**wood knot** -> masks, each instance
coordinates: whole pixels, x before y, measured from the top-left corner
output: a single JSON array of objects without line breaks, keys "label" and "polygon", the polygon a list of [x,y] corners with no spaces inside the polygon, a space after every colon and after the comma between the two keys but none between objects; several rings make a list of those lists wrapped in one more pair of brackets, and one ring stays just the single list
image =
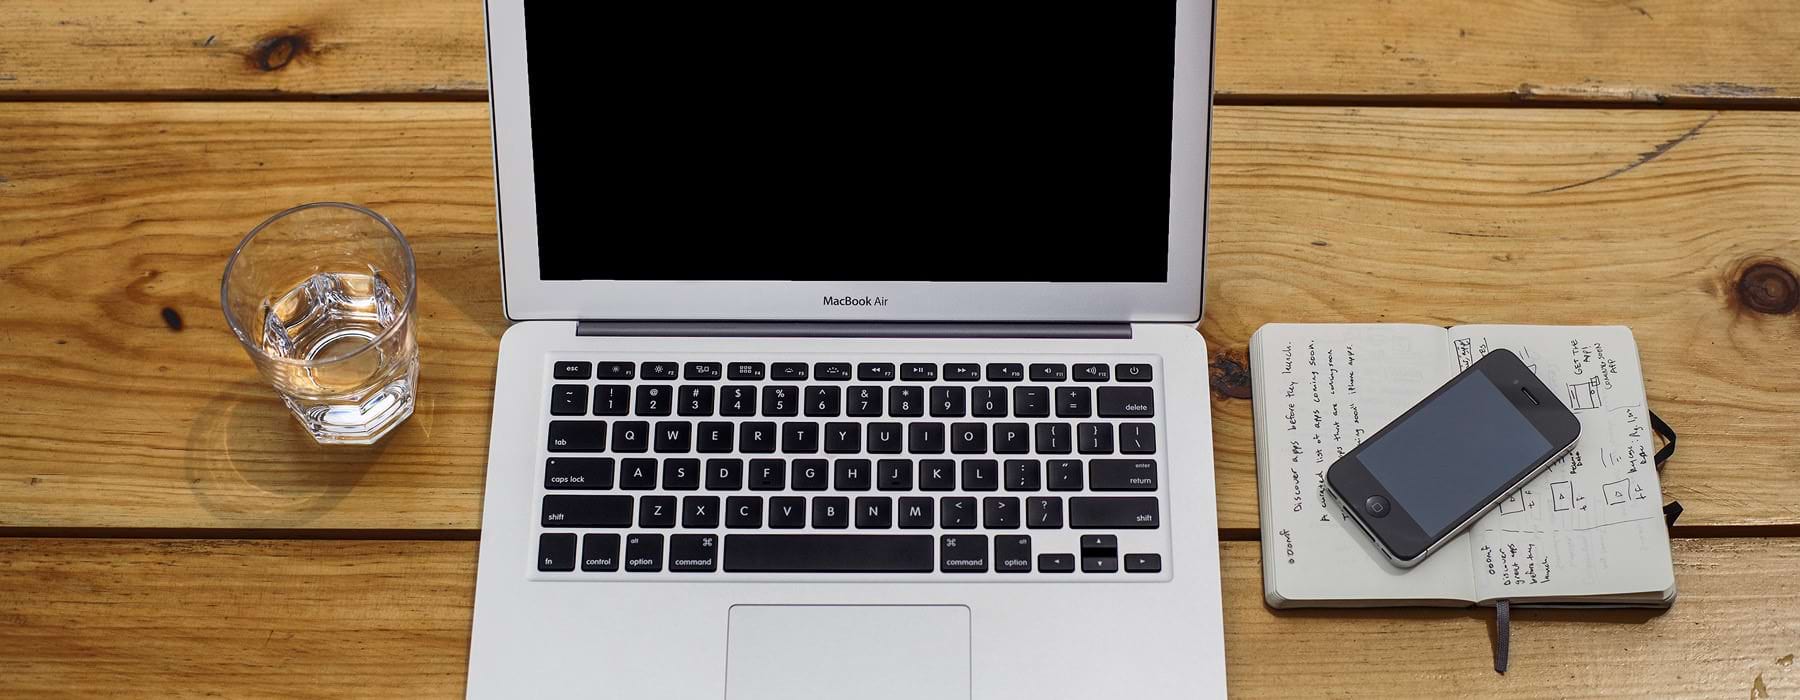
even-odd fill
[{"label": "wood knot", "polygon": [[1749,266],[1740,273],[1735,288],[1738,299],[1746,308],[1764,314],[1788,314],[1800,306],[1800,282],[1793,272],[1775,262],[1759,262]]},{"label": "wood knot", "polygon": [[171,331],[181,331],[183,328],[183,320],[179,313],[171,307],[165,307],[161,309],[161,317]]},{"label": "wood knot", "polygon": [[256,41],[247,57],[250,67],[261,72],[271,72],[280,70],[297,60],[315,53],[315,41],[310,32],[291,28],[289,31],[268,35]]},{"label": "wood knot", "polygon": [[1248,361],[1243,351],[1230,350],[1216,353],[1209,365],[1209,382],[1212,389],[1221,396],[1226,398],[1247,399],[1251,398],[1251,378]]}]

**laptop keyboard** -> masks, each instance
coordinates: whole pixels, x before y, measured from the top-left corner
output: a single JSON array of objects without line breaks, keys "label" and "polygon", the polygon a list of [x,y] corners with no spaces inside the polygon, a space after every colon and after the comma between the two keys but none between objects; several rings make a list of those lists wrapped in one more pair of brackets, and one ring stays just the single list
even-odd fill
[{"label": "laptop keyboard", "polygon": [[535,530],[536,576],[549,579],[817,580],[824,574],[859,580],[943,580],[1041,578],[1076,580],[1164,580],[1168,571],[1167,489],[1156,358],[1020,357],[943,362],[943,358],[785,358],[738,359],[557,357],[550,364]]}]

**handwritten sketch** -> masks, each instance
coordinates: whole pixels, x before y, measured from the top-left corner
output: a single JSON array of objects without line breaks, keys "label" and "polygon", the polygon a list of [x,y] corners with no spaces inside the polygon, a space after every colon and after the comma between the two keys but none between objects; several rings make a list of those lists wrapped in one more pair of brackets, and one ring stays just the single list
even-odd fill
[{"label": "handwritten sketch", "polygon": [[[1657,528],[1661,524],[1659,479],[1652,464],[1639,464],[1638,451],[1654,448],[1643,396],[1640,365],[1628,330],[1620,328],[1564,328],[1483,326],[1451,329],[1452,339],[1469,338],[1471,351],[1478,359],[1485,343],[1510,349],[1575,412],[1582,425],[1581,437],[1570,452],[1514,496],[1509,496],[1475,529],[1474,541],[1484,558],[1491,581],[1477,580],[1481,595],[1516,594],[1520,586],[1552,592],[1616,590],[1620,577],[1651,565],[1667,566],[1667,545],[1659,546]],[[1530,553],[1532,543],[1539,545],[1535,556]]]},{"label": "handwritten sketch", "polygon": [[1585,382],[1568,384],[1568,405],[1570,409],[1577,411],[1601,408],[1600,383],[1600,377],[1595,377]]},{"label": "handwritten sketch", "polygon": [[1538,359],[1529,347],[1515,347],[1511,348],[1532,373],[1537,373],[1539,365]]},{"label": "handwritten sketch", "polygon": [[1456,339],[1453,341],[1459,369],[1467,369],[1474,361],[1473,344],[1473,340],[1468,338]]},{"label": "handwritten sketch", "polygon": [[1574,501],[1573,488],[1571,483],[1567,481],[1562,481],[1549,484],[1552,496],[1553,511],[1566,511],[1571,509]]},{"label": "handwritten sketch", "polygon": [[1622,480],[1606,483],[1603,488],[1607,505],[1618,505],[1627,501],[1632,490],[1630,479],[1621,479]]}]

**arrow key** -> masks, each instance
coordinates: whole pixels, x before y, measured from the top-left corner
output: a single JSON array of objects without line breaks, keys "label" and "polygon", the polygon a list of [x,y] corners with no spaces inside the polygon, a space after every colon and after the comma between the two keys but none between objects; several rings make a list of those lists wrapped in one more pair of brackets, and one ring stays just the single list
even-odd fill
[{"label": "arrow key", "polygon": [[1159,573],[1162,568],[1161,555],[1154,553],[1135,553],[1125,555],[1124,568],[1127,573]]}]

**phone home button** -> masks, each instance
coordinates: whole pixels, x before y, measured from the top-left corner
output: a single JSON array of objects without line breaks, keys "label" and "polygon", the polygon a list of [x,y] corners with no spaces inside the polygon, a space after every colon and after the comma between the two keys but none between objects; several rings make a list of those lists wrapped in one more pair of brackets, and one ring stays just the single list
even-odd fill
[{"label": "phone home button", "polygon": [[1390,502],[1385,497],[1378,495],[1374,495],[1367,498],[1365,502],[1365,510],[1372,516],[1378,518],[1384,517],[1389,514],[1391,507]]}]

